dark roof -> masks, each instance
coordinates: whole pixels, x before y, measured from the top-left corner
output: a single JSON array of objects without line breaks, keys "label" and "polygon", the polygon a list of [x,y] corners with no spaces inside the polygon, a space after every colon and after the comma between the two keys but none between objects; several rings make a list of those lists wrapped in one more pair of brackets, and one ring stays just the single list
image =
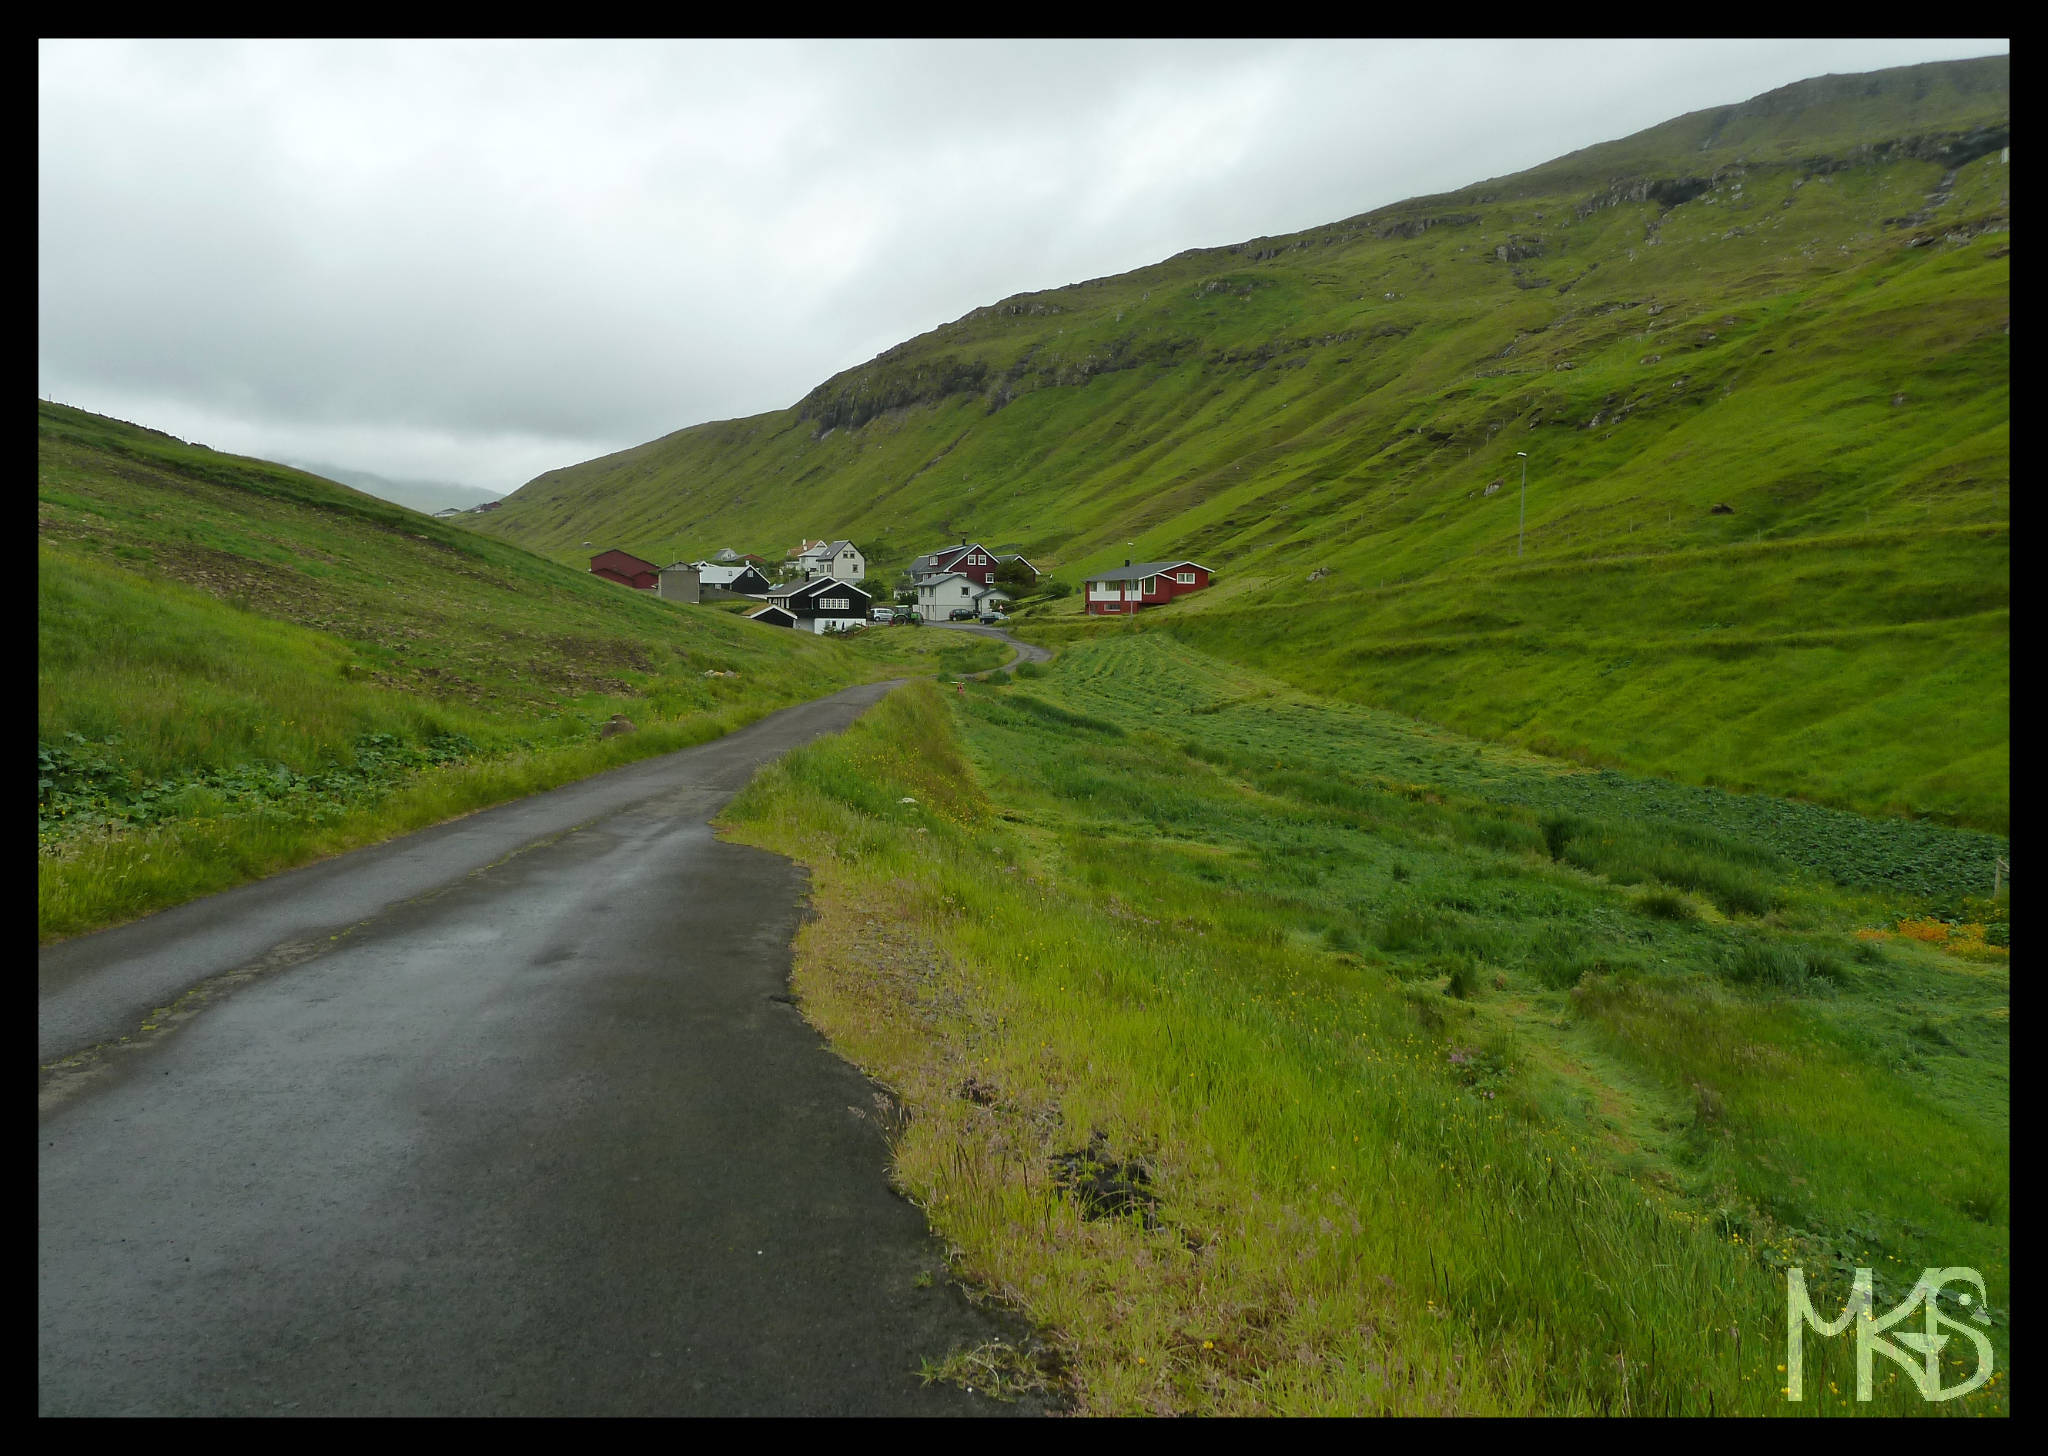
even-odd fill
[{"label": "dark roof", "polygon": [[851,592],[872,600],[871,594],[856,584],[842,581],[831,577],[819,577],[775,591],[770,595],[777,600],[791,600],[810,593],[834,590]]},{"label": "dark roof", "polygon": [[1199,563],[1184,559],[1176,561],[1159,561],[1143,563],[1102,571],[1087,573],[1085,580],[1101,582],[1138,579],[1163,574],[1184,566],[1199,567]]}]

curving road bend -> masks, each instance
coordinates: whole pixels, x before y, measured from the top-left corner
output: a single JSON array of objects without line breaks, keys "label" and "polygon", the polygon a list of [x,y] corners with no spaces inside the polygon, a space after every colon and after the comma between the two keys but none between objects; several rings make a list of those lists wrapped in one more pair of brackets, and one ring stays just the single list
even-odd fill
[{"label": "curving road bend", "polygon": [[[763,762],[850,722],[887,691],[881,683],[792,708],[721,739],[43,951],[40,958],[39,1409],[43,1414],[664,1415],[687,1414],[980,1414],[1027,1410],[917,1378],[921,1360],[1029,1332],[952,1287],[921,1213],[889,1190],[873,1085],[828,1050],[787,1001],[789,950],[806,888],[802,869],[776,855],[715,840],[706,822]],[[202,1013],[143,1021],[179,991],[213,977]]]},{"label": "curving road bend", "polygon": [[978,678],[988,676],[990,672],[1010,670],[1025,662],[1048,662],[1054,654],[1048,649],[1017,639],[1003,629],[978,624],[933,622],[925,624],[926,629],[967,632],[985,636],[1001,641],[1016,649],[1016,655],[998,668],[967,675]]}]

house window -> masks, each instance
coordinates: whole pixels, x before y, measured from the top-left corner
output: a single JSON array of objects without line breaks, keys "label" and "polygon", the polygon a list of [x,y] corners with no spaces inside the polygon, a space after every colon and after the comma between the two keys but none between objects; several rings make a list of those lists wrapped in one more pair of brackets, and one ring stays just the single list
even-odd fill
[{"label": "house window", "polygon": [[1194,584],[1196,580],[1196,573],[1192,571],[1183,571],[1176,574],[1176,581],[1181,584]]},{"label": "house window", "polygon": [[820,606],[827,610],[845,610],[848,606],[848,598],[829,598],[821,601]]},{"label": "house window", "polygon": [[1140,593],[1144,595],[1153,594],[1156,588],[1156,578],[1148,577],[1143,580],[1140,587]]}]

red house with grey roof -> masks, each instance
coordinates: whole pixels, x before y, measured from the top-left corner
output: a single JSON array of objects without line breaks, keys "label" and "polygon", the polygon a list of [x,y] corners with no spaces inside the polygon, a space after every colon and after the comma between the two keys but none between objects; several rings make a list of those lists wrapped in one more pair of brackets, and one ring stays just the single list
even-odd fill
[{"label": "red house with grey roof", "polygon": [[1207,587],[1211,581],[1210,569],[1190,560],[1139,563],[1093,573],[1084,584],[1086,614],[1132,614],[1143,608],[1162,605],[1178,597]]}]

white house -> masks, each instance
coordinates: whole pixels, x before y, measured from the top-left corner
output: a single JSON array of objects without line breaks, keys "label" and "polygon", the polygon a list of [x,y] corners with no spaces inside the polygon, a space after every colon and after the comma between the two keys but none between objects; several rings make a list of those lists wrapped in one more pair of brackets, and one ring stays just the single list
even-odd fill
[{"label": "white house", "polygon": [[798,555],[796,565],[802,579],[808,580],[827,576],[843,582],[856,583],[865,578],[865,559],[859,549],[849,541],[842,539],[815,544]]},{"label": "white house", "polygon": [[993,606],[1006,606],[1011,599],[1003,589],[985,584],[962,573],[948,573],[926,578],[917,586],[919,611],[927,620],[946,621],[954,610],[966,608],[979,614]]}]

